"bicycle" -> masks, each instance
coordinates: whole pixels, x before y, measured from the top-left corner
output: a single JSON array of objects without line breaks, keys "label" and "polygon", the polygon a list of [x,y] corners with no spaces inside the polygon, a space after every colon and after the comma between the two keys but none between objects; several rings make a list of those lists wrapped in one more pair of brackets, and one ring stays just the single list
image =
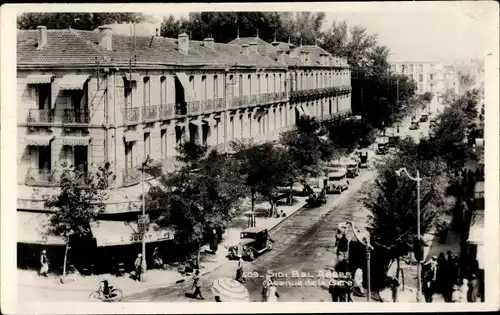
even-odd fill
[{"label": "bicycle", "polygon": [[109,294],[105,295],[102,289],[97,290],[93,292],[89,295],[89,300],[93,301],[98,300],[100,300],[106,302],[117,302],[121,301],[123,297],[123,293],[122,290],[116,288],[112,288],[109,293]]}]

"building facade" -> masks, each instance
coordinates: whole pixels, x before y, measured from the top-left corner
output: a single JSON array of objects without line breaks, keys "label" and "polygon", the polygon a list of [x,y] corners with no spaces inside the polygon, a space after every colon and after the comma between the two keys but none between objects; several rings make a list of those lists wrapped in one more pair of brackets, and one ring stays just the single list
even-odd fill
[{"label": "building facade", "polygon": [[417,94],[423,94],[427,92],[430,92],[434,94],[440,94],[444,92],[444,65],[439,62],[429,62],[407,61],[391,61],[390,63],[391,71],[400,74],[405,75],[416,82],[417,86]]},{"label": "building facade", "polygon": [[[114,34],[111,27],[101,27],[98,31],[48,30],[42,26],[35,30],[18,31],[17,47],[18,187],[18,243],[61,244],[61,240],[41,234],[40,227],[51,210],[44,207],[42,196],[56,192],[62,163],[87,168],[109,162],[117,179],[106,200],[106,215],[136,214],[140,211],[141,173],[138,167],[147,156],[161,163],[165,171],[175,171],[176,146],[185,141],[195,141],[229,153],[231,140],[253,138],[255,143],[277,140],[280,133],[292,129],[301,114],[321,118],[350,114],[350,71],[345,60],[331,55],[316,45],[296,47],[283,43],[267,43],[257,38],[236,39],[230,44],[215,43],[212,38],[196,41],[190,40],[186,34],[180,34],[177,39],[157,36],[131,36]],[[105,230],[112,234],[115,223],[100,219],[100,233],[96,227],[95,235],[98,246],[122,245],[139,242],[123,224],[114,235],[97,236]],[[169,233],[151,232],[150,240],[157,241]]]}]

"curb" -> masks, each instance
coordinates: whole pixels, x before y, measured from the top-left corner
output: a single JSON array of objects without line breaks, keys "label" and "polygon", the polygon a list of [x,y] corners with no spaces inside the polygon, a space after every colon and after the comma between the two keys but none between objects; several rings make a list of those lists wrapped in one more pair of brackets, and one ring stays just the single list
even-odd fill
[{"label": "curb", "polygon": [[301,207],[297,209],[292,213],[289,215],[288,215],[276,224],[271,228],[267,230],[270,232],[277,228],[282,223],[291,217],[293,217],[296,213],[304,208],[307,204],[307,202],[305,202]]}]

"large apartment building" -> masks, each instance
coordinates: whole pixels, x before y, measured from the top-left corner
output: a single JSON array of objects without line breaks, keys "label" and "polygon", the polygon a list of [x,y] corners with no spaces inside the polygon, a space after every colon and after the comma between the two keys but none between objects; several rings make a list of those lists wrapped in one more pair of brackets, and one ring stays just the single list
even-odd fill
[{"label": "large apartment building", "polygon": [[[97,247],[113,247],[139,244],[142,239],[135,234],[137,215],[140,210],[140,172],[138,167],[147,155],[161,163],[166,172],[175,170],[176,146],[184,141],[195,141],[228,152],[230,140],[252,137],[257,144],[278,139],[280,133],[291,129],[302,114],[324,119],[334,116],[344,116],[350,113],[350,72],[346,60],[332,55],[317,46],[295,46],[285,43],[267,43],[257,38],[238,38],[228,44],[217,43],[211,38],[193,42],[184,32],[176,38],[165,38],[153,33],[148,36],[115,35],[111,26],[104,26],[95,31],[83,31],[71,29],[49,30],[41,26],[34,30],[18,30],[17,35],[18,199],[18,244],[44,246],[65,244],[60,238],[45,234],[43,226],[52,210],[44,207],[43,196],[56,192],[62,163],[85,167],[110,162],[117,179],[108,193],[105,212],[92,230]],[[172,238],[172,232],[152,231],[145,237],[152,243]],[[25,263],[34,257],[26,252]]]},{"label": "large apartment building", "polygon": [[440,94],[444,92],[444,65],[439,62],[428,62],[406,61],[390,61],[391,72],[405,75],[416,82],[417,86],[417,94],[423,94],[427,92],[430,92],[434,94]]}]

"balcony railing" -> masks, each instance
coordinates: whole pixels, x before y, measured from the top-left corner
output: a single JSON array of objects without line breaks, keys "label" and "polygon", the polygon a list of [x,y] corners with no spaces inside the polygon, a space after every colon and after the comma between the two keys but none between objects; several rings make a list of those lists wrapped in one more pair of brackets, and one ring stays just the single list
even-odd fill
[{"label": "balcony railing", "polygon": [[141,171],[139,167],[132,167],[130,168],[126,168],[122,170],[123,178],[123,183],[126,187],[127,186],[138,184],[141,180]]},{"label": "balcony railing", "polygon": [[136,124],[139,122],[140,118],[140,107],[133,107],[135,108],[130,108],[122,110],[123,118],[125,124]]},{"label": "balcony railing", "polygon": [[63,123],[66,124],[88,124],[90,123],[90,119],[89,110],[85,109],[84,110],[80,109],[64,109],[62,115]]},{"label": "balcony railing", "polygon": [[186,103],[175,104],[175,116],[182,116],[187,115],[188,111]]},{"label": "balcony railing", "polygon": [[50,123],[54,122],[54,116],[55,113],[53,109],[29,109],[28,113],[27,122],[28,124],[37,123]]},{"label": "balcony railing", "polygon": [[204,112],[208,112],[213,111],[214,107],[214,100],[210,99],[211,100],[206,100],[201,102],[201,110]]},{"label": "balcony railing", "polygon": [[169,118],[173,118],[174,116],[175,110],[174,112],[175,106],[174,104],[165,104],[160,106],[160,118],[164,119]]},{"label": "balcony railing", "polygon": [[150,105],[152,106],[148,106],[142,107],[142,117],[143,121],[147,121],[156,120],[158,117],[158,106],[154,105]]},{"label": "balcony railing", "polygon": [[26,185],[33,186],[55,186],[59,182],[59,178],[60,174],[55,170],[51,169],[47,169],[29,168],[26,177]]},{"label": "balcony railing", "polygon": [[214,99],[214,110],[218,110],[226,108],[225,107],[225,102],[224,98],[218,98]]},{"label": "balcony railing", "polygon": [[195,101],[188,103],[187,110],[188,110],[188,114],[196,114],[200,113],[201,109],[201,102],[199,101]]}]

